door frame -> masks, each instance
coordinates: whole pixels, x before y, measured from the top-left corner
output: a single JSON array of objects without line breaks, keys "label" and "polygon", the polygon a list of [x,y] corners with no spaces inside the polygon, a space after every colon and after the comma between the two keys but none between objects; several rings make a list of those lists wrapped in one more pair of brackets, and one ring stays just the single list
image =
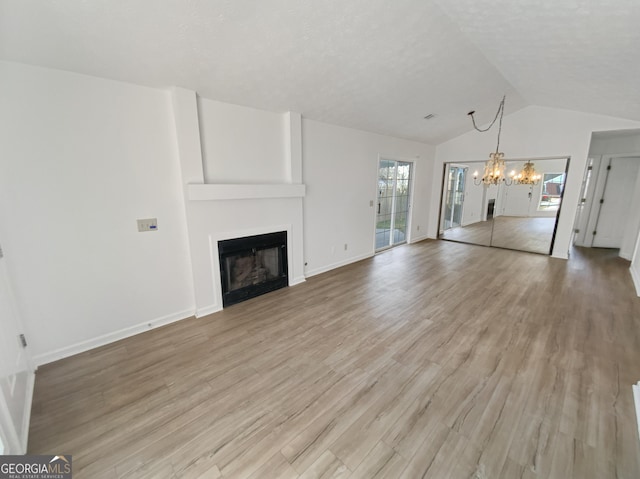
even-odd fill
[{"label": "door frame", "polygon": [[[574,240],[575,246],[590,247],[594,247],[593,245],[595,238],[593,231],[597,230],[601,207],[599,199],[604,197],[608,181],[609,172],[607,166],[612,165],[615,159],[636,158],[640,157],[640,153],[636,154],[607,154],[593,158],[592,165],[591,176],[588,189],[584,197],[586,200],[579,225],[575,225],[575,229],[579,230]],[[589,163],[585,170],[585,177],[588,170]]]},{"label": "door frame", "polygon": [[[16,424],[10,410],[9,399],[4,395],[7,390],[5,385],[0,386],[0,433],[5,449],[4,454],[25,454],[27,450],[29,429],[35,381],[35,366],[28,346],[24,346],[20,351],[21,357],[24,362],[24,367],[21,371],[25,374],[25,378],[19,382],[24,394],[24,402],[22,412],[21,424]],[[9,307],[12,311],[11,317],[5,319],[3,325],[9,325],[21,334],[27,333],[17,303],[8,269],[7,259],[3,254],[0,258],[0,281],[6,288],[6,298]],[[6,381],[9,377],[0,377],[0,381]],[[15,384],[8,386],[9,390],[16,388]],[[18,342],[18,337],[13,338]]]},{"label": "door frame", "polygon": [[[451,167],[462,168],[467,170],[465,174],[465,184],[469,171],[469,165],[462,163],[444,163],[443,176],[441,190],[441,204],[438,222],[438,238],[444,230],[441,231],[442,219],[444,216],[446,205],[446,197],[448,185],[448,172],[450,171]],[[464,212],[466,196],[466,183],[463,192],[463,199],[461,213],[461,227],[462,225],[462,219],[464,216]]]},{"label": "door frame", "polygon": [[18,435],[19,433],[13,426],[9,411],[4,395],[0,392],[0,437],[5,449],[3,455],[16,455],[25,454],[26,452],[27,440],[21,440]]},{"label": "door frame", "polygon": [[[412,239],[411,228],[413,212],[414,188],[414,182],[416,174],[416,163],[415,159],[410,159],[379,154],[376,160],[375,167],[375,181],[374,200],[372,200],[373,214],[373,242],[372,240],[374,254],[393,248],[394,244],[381,249],[376,249],[376,240],[377,210],[375,204],[378,197],[378,186],[380,162],[383,160],[406,163],[410,163],[411,174],[409,180],[409,192],[408,211],[406,227],[406,238],[405,242],[399,244],[410,244]],[[395,205],[395,196],[394,203]]]}]

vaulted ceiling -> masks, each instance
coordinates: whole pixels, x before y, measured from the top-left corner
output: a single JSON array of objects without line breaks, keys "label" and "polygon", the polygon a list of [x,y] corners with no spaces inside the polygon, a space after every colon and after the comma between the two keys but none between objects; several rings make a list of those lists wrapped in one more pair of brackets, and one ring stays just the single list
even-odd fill
[{"label": "vaulted ceiling", "polygon": [[[160,88],[176,85],[195,90],[203,97],[275,111],[297,110],[306,118],[436,144],[471,129],[467,111],[476,110],[479,123],[492,119],[502,95],[507,94],[506,113],[534,104],[640,120],[640,0],[627,0],[273,0],[0,0],[0,59],[32,64]],[[428,113],[436,116],[430,120],[423,119]]]}]

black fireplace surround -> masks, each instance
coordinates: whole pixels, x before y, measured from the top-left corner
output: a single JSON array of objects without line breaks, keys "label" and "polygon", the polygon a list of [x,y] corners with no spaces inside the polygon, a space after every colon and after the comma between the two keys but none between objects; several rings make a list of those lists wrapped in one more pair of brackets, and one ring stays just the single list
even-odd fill
[{"label": "black fireplace surround", "polygon": [[219,241],[218,245],[222,290],[223,306],[226,307],[284,287],[288,286],[287,241],[287,235],[286,231]]}]

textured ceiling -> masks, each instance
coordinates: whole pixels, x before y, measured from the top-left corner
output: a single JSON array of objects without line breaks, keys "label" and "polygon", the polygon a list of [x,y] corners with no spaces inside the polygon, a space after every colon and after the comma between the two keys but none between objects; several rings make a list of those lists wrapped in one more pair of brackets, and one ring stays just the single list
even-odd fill
[{"label": "textured ceiling", "polygon": [[[298,111],[308,118],[435,144],[472,128],[466,113],[475,108],[479,123],[492,119],[502,94],[507,94],[507,114],[529,104],[561,107],[640,120],[640,101],[636,86],[640,67],[639,0],[598,1],[462,0],[261,0],[0,0],[0,59],[39,65],[161,88],[176,85],[195,90],[203,97],[275,111]],[[430,121],[422,118],[431,112],[437,116]]]},{"label": "textured ceiling", "polygon": [[534,2],[523,0],[457,0],[453,1],[439,0],[438,4],[524,98],[527,103],[640,120],[640,0],[538,0]]}]

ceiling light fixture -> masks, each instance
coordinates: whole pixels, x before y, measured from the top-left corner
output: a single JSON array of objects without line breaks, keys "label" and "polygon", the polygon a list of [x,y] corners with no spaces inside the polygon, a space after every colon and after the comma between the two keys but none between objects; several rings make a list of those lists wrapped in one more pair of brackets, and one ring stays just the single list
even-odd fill
[{"label": "ceiling light fixture", "polygon": [[536,172],[534,165],[531,161],[527,161],[524,166],[521,172],[512,179],[518,184],[533,185],[537,185],[540,179],[541,179],[541,175]]},{"label": "ceiling light fixture", "polygon": [[474,129],[480,132],[485,132],[491,129],[499,117],[499,126],[497,140],[496,151],[490,154],[489,158],[485,164],[484,173],[481,179],[478,179],[478,172],[474,172],[474,183],[477,185],[484,184],[485,186],[498,185],[502,183],[510,185],[516,173],[512,171],[511,181],[507,182],[505,175],[505,167],[504,154],[499,151],[502,122],[504,111],[504,107],[506,96],[503,96],[494,119],[486,129],[481,129],[477,127],[474,115],[476,111],[471,111],[467,114],[471,117]]}]

